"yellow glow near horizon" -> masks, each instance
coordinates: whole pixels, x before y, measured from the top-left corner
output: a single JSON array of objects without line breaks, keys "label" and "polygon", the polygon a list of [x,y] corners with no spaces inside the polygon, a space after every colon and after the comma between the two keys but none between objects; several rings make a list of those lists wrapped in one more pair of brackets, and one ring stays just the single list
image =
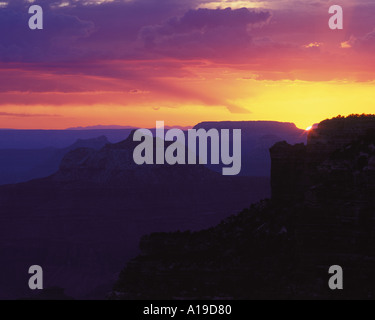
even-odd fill
[{"label": "yellow glow near horizon", "polygon": [[252,81],[252,88],[257,87],[257,92],[253,98],[233,101],[252,110],[252,116],[257,119],[293,122],[300,128],[306,128],[327,118],[331,118],[340,115],[348,115],[354,113],[374,113],[375,107],[375,91],[373,82],[364,83],[346,82],[312,82],[294,81],[260,82]]},{"label": "yellow glow near horizon", "polygon": [[[175,125],[188,126],[204,121],[253,121],[258,120],[292,122],[303,129],[328,118],[355,113],[374,113],[375,107],[375,97],[374,82],[345,82],[341,81],[321,82],[293,81],[262,81],[253,79],[247,80],[232,74],[224,76],[219,79],[188,79],[180,80],[178,85],[187,90],[185,95],[172,98],[151,93],[139,100],[132,101],[126,105],[121,104],[128,96],[120,97],[113,103],[99,103],[92,105],[86,105],[82,102],[68,103],[68,97],[63,98],[67,103],[63,105],[4,105],[0,107],[0,127],[5,128],[63,129],[68,127],[98,125],[129,125],[141,127],[153,127],[158,120],[164,120],[167,125]],[[193,99],[190,93],[198,91],[206,96]],[[231,113],[231,106],[238,106],[243,113]]]}]

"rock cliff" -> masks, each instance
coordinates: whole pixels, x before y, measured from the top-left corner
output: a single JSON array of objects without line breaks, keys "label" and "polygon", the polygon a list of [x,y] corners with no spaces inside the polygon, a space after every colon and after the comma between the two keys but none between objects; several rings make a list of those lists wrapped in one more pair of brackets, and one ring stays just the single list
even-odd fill
[{"label": "rock cliff", "polygon": [[[372,136],[375,131],[375,117],[369,116],[360,116],[354,115],[346,118],[339,117],[321,122],[317,127],[309,132],[307,141],[307,145],[300,144],[296,145],[291,145],[285,142],[280,142],[276,144],[270,149],[272,165],[271,173],[272,199],[275,201],[281,201],[286,202],[306,199],[306,192],[315,188],[325,180],[324,176],[333,175],[335,179],[341,178],[347,184],[352,173],[350,173],[356,165],[355,161],[362,161],[364,168],[370,161],[370,165],[366,173],[371,175],[371,155],[372,151],[369,145],[363,148],[363,155],[356,146],[351,145],[355,142],[363,144],[370,144]],[[350,155],[350,152],[354,153],[358,151],[357,158],[345,159],[345,155]],[[342,154],[341,161],[335,157],[340,151]],[[349,166],[349,161],[352,161],[352,167]],[[348,152],[343,153],[344,149]]]},{"label": "rock cliff", "polygon": [[[373,299],[375,295],[375,139],[375,116],[352,116],[347,118],[340,117],[323,122],[309,134],[308,144],[290,145],[285,142],[278,143],[271,149],[272,165],[272,200],[259,203],[224,221],[217,227],[194,233],[155,234],[144,237],[141,243],[142,255],[131,261],[121,274],[111,298],[120,299],[164,298],[173,299],[234,299]],[[331,291],[328,286],[329,266],[340,265],[344,270],[344,291]]]}]

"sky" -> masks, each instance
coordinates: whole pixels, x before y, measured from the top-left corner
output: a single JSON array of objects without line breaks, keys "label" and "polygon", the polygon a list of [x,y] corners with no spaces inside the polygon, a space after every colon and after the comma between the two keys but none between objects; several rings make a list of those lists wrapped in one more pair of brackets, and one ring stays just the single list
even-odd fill
[{"label": "sky", "polygon": [[[156,121],[165,121],[166,125],[190,126],[203,121],[233,121],[266,120],[293,122],[300,128],[306,128],[327,118],[354,113],[375,113],[375,4],[374,0],[266,0],[262,1],[196,0],[0,0],[0,128],[35,129],[63,129],[68,127],[102,125],[128,125],[140,127],[154,127]],[[41,5],[44,12],[44,30],[30,30],[28,26],[28,8],[33,4]],[[330,5],[342,5],[344,12],[344,30],[331,30],[328,25]]]}]

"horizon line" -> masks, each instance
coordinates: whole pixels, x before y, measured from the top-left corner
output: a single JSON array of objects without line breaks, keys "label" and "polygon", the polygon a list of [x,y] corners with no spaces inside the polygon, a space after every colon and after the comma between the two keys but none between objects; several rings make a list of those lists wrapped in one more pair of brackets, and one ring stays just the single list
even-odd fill
[{"label": "horizon line", "polygon": [[[7,131],[5,130],[14,131],[67,131],[83,131],[106,130],[130,130],[143,129],[144,127],[128,125],[90,125],[86,126],[81,126],[62,128],[61,129],[55,128],[4,128],[0,128],[0,131]],[[302,130],[306,130],[305,128],[301,128],[297,126],[294,122],[287,121],[267,120],[249,120],[239,121],[225,120],[221,121],[211,120],[213,121],[207,120],[196,123],[195,125],[165,125],[165,128],[171,129],[172,128],[178,128],[183,130],[187,130],[192,129],[199,124],[204,123],[242,123],[263,122],[274,123],[293,124],[298,129]],[[148,127],[144,129],[156,129],[156,127]]]}]

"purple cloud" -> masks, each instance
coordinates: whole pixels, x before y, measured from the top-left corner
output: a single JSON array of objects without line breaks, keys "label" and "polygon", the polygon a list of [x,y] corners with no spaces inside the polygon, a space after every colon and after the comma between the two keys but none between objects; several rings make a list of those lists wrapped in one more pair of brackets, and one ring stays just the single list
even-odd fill
[{"label": "purple cloud", "polygon": [[271,17],[270,12],[264,11],[255,11],[244,8],[233,10],[229,8],[225,9],[204,9],[190,10],[181,17],[174,17],[159,25],[144,27],[139,34],[147,49],[156,49],[157,52],[181,58],[195,58],[199,57],[208,58],[219,55],[224,56],[236,50],[245,50],[252,42],[252,38],[248,30],[248,26],[267,23]]},{"label": "purple cloud", "polygon": [[[0,9],[0,62],[4,62],[0,76],[5,77],[0,91],[24,90],[29,91],[87,92],[98,88],[129,91],[136,87],[142,90],[151,90],[159,87],[158,79],[166,76],[178,78],[188,77],[190,61],[207,60],[236,67],[241,64],[247,69],[269,75],[275,70],[278,76],[290,78],[293,70],[314,69],[323,61],[342,61],[330,57],[330,53],[317,47],[304,47],[311,43],[335,40],[339,49],[340,41],[348,40],[352,34],[364,47],[371,48],[371,33],[366,40],[363,36],[374,29],[375,4],[359,4],[353,9],[347,7],[345,11],[346,33],[340,38],[334,36],[327,26],[328,16],[327,1],[267,1],[273,7],[271,20],[271,11],[246,9],[196,9],[206,0],[145,0],[101,2],[95,5],[88,5],[88,0],[69,1],[70,5],[57,7],[63,1],[51,0],[38,0],[45,13],[45,28],[42,32],[29,30],[27,26],[28,17],[27,9],[31,4],[25,0],[11,0],[8,6]],[[52,83],[46,73],[62,77],[58,82]],[[77,76],[88,77],[78,83],[73,80]],[[288,3],[288,10],[280,5]],[[13,62],[10,69],[6,62]]]},{"label": "purple cloud", "polygon": [[33,31],[28,28],[28,19],[32,16],[28,14],[27,5],[21,1],[17,1],[4,8],[0,8],[0,61],[11,62],[17,61],[22,62],[59,60],[76,53],[73,47],[75,42],[82,38],[87,37],[91,34],[94,28],[94,24],[88,21],[84,21],[75,16],[62,14],[56,11],[46,8],[44,16],[44,30],[37,31]]},{"label": "purple cloud", "polygon": [[210,9],[206,9],[190,10],[180,18],[175,17],[170,19],[164,24],[162,26],[156,27],[157,31],[161,34],[188,33],[197,30],[203,31],[208,29],[212,29],[221,27],[238,28],[242,28],[248,25],[258,23],[264,23],[270,18],[271,14],[265,11],[254,11],[244,8],[233,10],[230,7],[225,9],[218,9],[214,10]]}]

